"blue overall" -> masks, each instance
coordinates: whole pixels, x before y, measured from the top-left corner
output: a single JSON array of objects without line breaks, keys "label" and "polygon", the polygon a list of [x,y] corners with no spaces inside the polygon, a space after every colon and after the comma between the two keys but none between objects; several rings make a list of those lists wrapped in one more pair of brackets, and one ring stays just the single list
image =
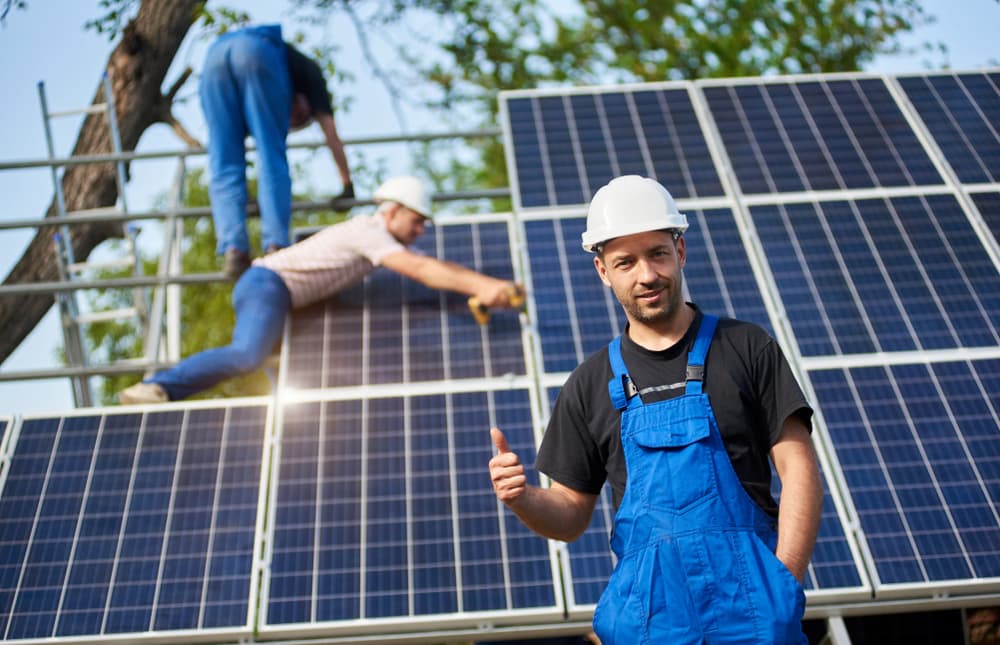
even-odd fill
[{"label": "blue overall", "polygon": [[280,25],[261,25],[226,33],[210,46],[205,58],[199,88],[200,99],[210,137],[208,142],[209,190],[218,254],[230,249],[249,250],[246,222],[247,193],[245,139],[249,133],[254,139],[257,153],[258,183],[257,199],[261,216],[262,248],[288,246],[291,211],[291,178],[286,154],[293,89]]},{"label": "blue overall", "polygon": [[746,493],[733,468],[707,395],[702,390],[705,360],[718,319],[706,314],[688,359],[685,395],[645,405],[638,395],[626,395],[629,380],[618,337],[608,347],[614,377],[608,385],[613,403],[621,413],[621,436],[628,473],[626,491],[616,517],[611,547],[619,560],[595,611],[593,626],[603,645],[670,644],[748,644],[761,645],[808,644],[801,625],[805,604],[804,589],[774,554],[777,538],[775,523]]}]

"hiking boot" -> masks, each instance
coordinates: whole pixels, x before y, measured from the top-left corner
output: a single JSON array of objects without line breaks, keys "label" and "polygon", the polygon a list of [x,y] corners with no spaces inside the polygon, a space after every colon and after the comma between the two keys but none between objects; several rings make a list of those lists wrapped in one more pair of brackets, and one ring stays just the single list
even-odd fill
[{"label": "hiking boot", "polygon": [[160,385],[153,383],[139,382],[119,392],[117,395],[119,402],[124,405],[132,404],[153,403],[158,403],[167,402],[169,398],[167,393]]},{"label": "hiking boot", "polygon": [[230,248],[225,252],[222,271],[225,276],[231,280],[235,280],[241,276],[251,265],[251,260],[248,253],[236,248]]}]

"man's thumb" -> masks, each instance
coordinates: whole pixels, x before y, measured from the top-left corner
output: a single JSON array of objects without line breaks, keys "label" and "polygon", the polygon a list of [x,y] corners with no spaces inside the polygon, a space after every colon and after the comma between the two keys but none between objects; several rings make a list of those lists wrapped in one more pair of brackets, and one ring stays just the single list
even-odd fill
[{"label": "man's thumb", "polygon": [[491,428],[490,432],[491,438],[499,453],[501,454],[511,452],[506,439],[505,436],[499,428]]}]

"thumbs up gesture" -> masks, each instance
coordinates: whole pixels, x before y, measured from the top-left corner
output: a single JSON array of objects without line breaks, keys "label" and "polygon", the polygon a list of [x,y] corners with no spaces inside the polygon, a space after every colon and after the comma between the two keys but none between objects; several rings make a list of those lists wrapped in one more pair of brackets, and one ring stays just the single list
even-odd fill
[{"label": "thumbs up gesture", "polygon": [[515,501],[525,492],[526,482],[525,470],[516,453],[511,451],[505,436],[499,428],[492,428],[490,432],[491,438],[497,450],[497,454],[489,462],[490,473],[495,493],[498,499],[507,505]]}]

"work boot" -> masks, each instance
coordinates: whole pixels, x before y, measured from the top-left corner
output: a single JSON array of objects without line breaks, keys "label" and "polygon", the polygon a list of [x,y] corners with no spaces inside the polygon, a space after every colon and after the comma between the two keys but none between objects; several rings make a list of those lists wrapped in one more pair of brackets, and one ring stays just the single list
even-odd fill
[{"label": "work boot", "polygon": [[231,280],[236,280],[251,266],[251,260],[249,254],[246,252],[236,248],[230,248],[225,252],[222,271],[225,276]]},{"label": "work boot", "polygon": [[117,395],[119,402],[124,405],[132,404],[153,403],[158,403],[167,402],[169,398],[167,393],[160,385],[153,383],[140,382],[119,392]]}]

